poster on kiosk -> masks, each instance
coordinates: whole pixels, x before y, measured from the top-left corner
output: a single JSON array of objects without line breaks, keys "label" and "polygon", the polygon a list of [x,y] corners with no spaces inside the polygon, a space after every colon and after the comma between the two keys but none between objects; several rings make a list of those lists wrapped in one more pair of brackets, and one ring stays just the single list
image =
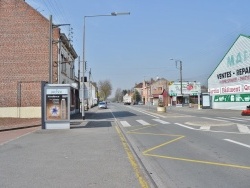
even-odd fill
[{"label": "poster on kiosk", "polygon": [[69,110],[70,104],[69,105],[70,99],[70,85],[64,84],[47,84],[45,87],[44,97],[45,103],[45,129],[70,129],[70,108]]}]

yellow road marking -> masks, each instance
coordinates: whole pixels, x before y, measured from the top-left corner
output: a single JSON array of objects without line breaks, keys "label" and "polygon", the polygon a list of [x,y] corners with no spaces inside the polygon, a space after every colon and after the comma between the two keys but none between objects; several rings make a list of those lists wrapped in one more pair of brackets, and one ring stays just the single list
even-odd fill
[{"label": "yellow road marking", "polygon": [[137,129],[128,132],[126,133],[133,134],[141,134],[145,135],[162,136],[167,136],[178,137],[174,139],[167,142],[165,142],[161,144],[148,149],[144,151],[143,150],[143,155],[148,156],[160,158],[162,158],[174,160],[184,161],[188,162],[205,164],[212,165],[228,167],[244,169],[250,170],[250,166],[246,166],[233,164],[220,163],[207,161],[199,160],[195,160],[186,158],[182,158],[167,156],[152,154],[150,154],[148,153],[159,148],[167,145],[174,142],[178,141],[186,136],[180,135],[160,134],[152,133],[148,133],[136,132],[136,131],[144,129],[155,126],[157,125],[153,125]]},{"label": "yellow road marking", "polygon": [[150,187],[149,186],[143,175],[142,175],[139,167],[131,151],[125,138],[121,132],[120,128],[118,127],[120,126],[115,126],[115,127],[120,138],[122,142],[124,149],[126,152],[133,169],[139,182],[141,186],[141,187],[146,188]]},{"label": "yellow road marking", "polygon": [[164,146],[171,143],[183,138],[185,137],[183,136],[181,136],[177,138],[162,144],[158,145],[154,147],[144,151],[143,154],[146,154],[151,151]]},{"label": "yellow road marking", "polygon": [[231,167],[236,168],[246,169],[250,170],[250,166],[244,166],[231,164],[221,163],[212,162],[199,160],[194,160],[185,158],[181,158],[166,156],[157,155],[144,153],[145,156],[148,156],[162,158],[176,160],[184,161],[189,162],[198,163],[207,164],[219,166]]}]

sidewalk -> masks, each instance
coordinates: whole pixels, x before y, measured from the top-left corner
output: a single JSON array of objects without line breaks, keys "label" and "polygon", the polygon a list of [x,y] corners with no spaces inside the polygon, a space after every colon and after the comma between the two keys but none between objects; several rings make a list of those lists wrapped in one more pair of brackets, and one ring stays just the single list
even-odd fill
[{"label": "sidewalk", "polygon": [[[141,182],[145,175],[144,170],[139,169],[140,164],[131,163],[132,154],[128,150],[128,145],[117,129],[114,122],[110,121],[87,121],[90,119],[95,119],[100,116],[94,113],[95,109],[86,112],[85,115],[86,120],[82,120],[82,114],[76,114],[71,117],[71,130],[38,130],[26,136],[13,141],[0,147],[0,164],[1,168],[0,173],[1,180],[0,187],[24,187],[28,188],[35,187],[39,188],[46,187],[59,187],[63,188],[74,187],[112,188],[143,187]],[[14,128],[30,126],[34,123],[39,123],[38,119],[26,119],[21,122],[16,119],[1,119],[2,123],[0,127]],[[22,123],[22,126],[17,125]]]},{"label": "sidewalk", "polygon": [[[41,118],[0,118],[0,132],[2,131],[6,131],[20,129],[33,127],[37,127],[41,126]],[[71,122],[75,122],[75,121],[82,122],[82,114],[80,113],[75,114],[71,115],[70,120],[71,118]],[[88,111],[85,111],[85,116],[90,116],[91,114],[95,109],[92,109]],[[72,123],[74,124],[76,123]]]}]

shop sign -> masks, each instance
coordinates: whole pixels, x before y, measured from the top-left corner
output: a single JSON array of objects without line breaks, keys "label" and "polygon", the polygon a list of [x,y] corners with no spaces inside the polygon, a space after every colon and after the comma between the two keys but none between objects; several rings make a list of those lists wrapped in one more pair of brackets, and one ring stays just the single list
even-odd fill
[{"label": "shop sign", "polygon": [[212,95],[216,94],[220,94],[220,88],[210,88],[212,89],[208,89],[208,92]]},{"label": "shop sign", "polygon": [[250,84],[244,84],[243,88],[243,92],[250,92]]},{"label": "shop sign", "polygon": [[237,85],[235,86],[231,86],[221,87],[221,92],[222,94],[231,93],[237,93],[242,92],[242,86],[241,85]]},{"label": "shop sign", "polygon": [[[191,95],[196,95],[201,92],[201,87],[199,82],[182,82],[182,94]],[[179,82],[171,82],[169,85],[169,95],[172,96],[176,96],[181,94],[181,83]]]},{"label": "shop sign", "polygon": [[214,102],[250,102],[250,94],[231,94],[227,95],[215,95],[214,98]]},{"label": "shop sign", "polygon": [[46,95],[47,94],[53,95],[56,94],[68,94],[68,90],[66,89],[47,89]]}]

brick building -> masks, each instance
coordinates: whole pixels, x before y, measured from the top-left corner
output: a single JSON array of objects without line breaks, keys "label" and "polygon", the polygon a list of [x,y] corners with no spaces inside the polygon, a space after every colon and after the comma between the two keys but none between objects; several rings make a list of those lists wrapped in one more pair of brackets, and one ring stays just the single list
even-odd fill
[{"label": "brick building", "polygon": [[[41,81],[49,81],[49,33],[50,23],[48,19],[46,18],[23,0],[0,0],[0,81],[0,117],[41,117]],[[52,83],[63,83],[71,84],[77,81],[74,75],[74,65],[71,63],[78,57],[72,46],[68,42],[63,34],[61,33],[59,28],[53,28],[53,40],[58,41],[54,43],[52,49],[53,53],[52,79]],[[77,84],[73,84],[76,86],[72,90],[73,99],[71,103],[71,108],[77,108],[77,103],[76,99],[78,94],[77,88]],[[66,69],[70,69],[69,73]],[[62,43],[61,46],[57,44]],[[61,60],[63,63],[59,64]]]}]

